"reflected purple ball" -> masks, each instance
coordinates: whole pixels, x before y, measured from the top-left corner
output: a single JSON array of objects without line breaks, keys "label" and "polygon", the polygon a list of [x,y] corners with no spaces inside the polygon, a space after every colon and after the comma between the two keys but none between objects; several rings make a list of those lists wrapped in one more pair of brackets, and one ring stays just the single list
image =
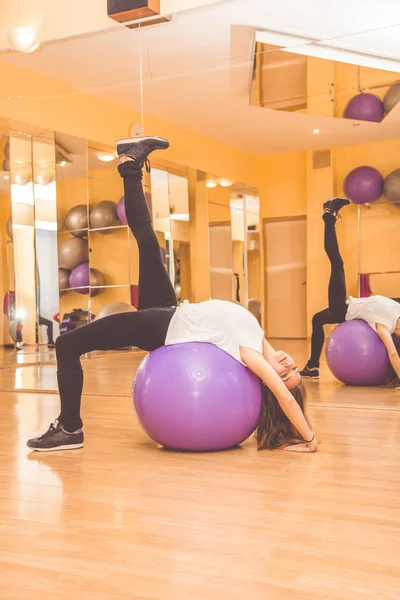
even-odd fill
[{"label": "reflected purple ball", "polygon": [[349,119],[376,122],[382,122],[384,115],[384,108],[383,103],[377,95],[366,93],[355,95],[348,103],[344,112],[344,118]]},{"label": "reflected purple ball", "polygon": [[379,199],[383,192],[383,188],[384,180],[380,172],[375,168],[368,166],[361,166],[351,171],[347,176],[344,183],[344,190],[345,194],[353,203],[362,205],[365,204],[372,203]]},{"label": "reflected purple ball", "polygon": [[82,263],[71,272],[69,279],[69,288],[82,288],[74,290],[81,294],[89,294],[89,287],[85,287],[90,285],[90,271],[88,262]]},{"label": "reflected purple ball", "polygon": [[352,320],[340,324],[331,334],[326,345],[326,356],[328,365],[334,376],[345,384],[359,386],[379,386],[384,384],[389,372],[389,360],[386,348],[376,332],[364,320]]},{"label": "reflected purple ball", "polygon": [[117,214],[118,218],[122,223],[127,224],[127,218],[125,208],[125,198],[126,197],[122,196],[119,201],[117,205]]}]

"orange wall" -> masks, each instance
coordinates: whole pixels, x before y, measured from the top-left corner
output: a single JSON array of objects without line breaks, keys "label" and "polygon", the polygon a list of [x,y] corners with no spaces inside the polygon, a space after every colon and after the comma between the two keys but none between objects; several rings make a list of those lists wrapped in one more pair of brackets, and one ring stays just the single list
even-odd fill
[{"label": "orange wall", "polygon": [[[382,197],[377,203],[372,204],[370,208],[361,207],[361,232],[360,255],[361,272],[367,272],[400,270],[400,209],[396,208]],[[344,179],[351,170],[362,165],[368,165],[377,168],[385,178],[391,171],[400,167],[400,139],[381,143],[339,148],[333,150],[335,170],[335,193],[342,193]],[[351,269],[352,275],[352,286],[354,291],[354,280],[357,270],[357,212],[356,207],[351,207],[346,214],[346,261]],[[384,278],[380,276],[372,279],[373,292],[391,296],[397,290],[397,296],[400,296],[400,280],[392,276]]]},{"label": "orange wall", "polygon": [[[139,113],[88,94],[82,93],[67,85],[23,69],[0,62],[0,79],[2,83],[2,98],[0,102],[0,115],[17,121],[34,124],[52,131],[66,132],[88,140],[114,145],[116,139],[128,136],[133,123],[141,121]],[[258,180],[258,170],[259,160],[252,155],[198,134],[147,115],[145,117],[146,133],[162,136],[170,140],[171,146],[166,157],[170,161],[236,180],[256,185]]]},{"label": "orange wall", "polygon": [[[394,169],[400,167],[400,140],[332,149],[332,167],[316,170],[312,169],[312,151],[264,159],[264,178],[260,188],[260,200],[261,218],[275,218],[295,216],[302,214],[307,214],[307,310],[310,335],[312,315],[327,305],[327,287],[329,276],[329,264],[324,253],[323,242],[322,202],[336,194],[343,195],[343,183],[347,174],[356,167],[364,164],[376,167],[385,177]],[[361,235],[360,252],[362,272],[389,270],[400,270],[400,211],[382,198],[369,209],[361,208]],[[343,210],[343,220],[338,222],[337,228],[340,247],[345,263],[348,294],[357,295],[358,238],[357,207],[353,205]],[[400,277],[373,277],[372,284],[373,292],[388,295],[400,295]]]}]

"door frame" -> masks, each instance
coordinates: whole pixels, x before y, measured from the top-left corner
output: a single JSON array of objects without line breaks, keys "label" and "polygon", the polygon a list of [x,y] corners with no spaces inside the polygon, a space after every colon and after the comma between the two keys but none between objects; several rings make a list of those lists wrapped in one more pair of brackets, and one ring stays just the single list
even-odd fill
[{"label": "door frame", "polygon": [[[262,237],[263,247],[264,289],[264,327],[266,331],[266,335],[268,335],[268,319],[267,310],[268,288],[268,283],[266,274],[267,256],[266,244],[265,225],[269,223],[284,222],[291,221],[289,222],[298,221],[307,221],[307,214],[303,214],[301,215],[290,216],[284,217],[274,217],[270,218],[266,217],[262,219]],[[306,338],[300,338],[295,337],[291,338],[284,338],[287,339],[308,339]],[[307,268],[307,256],[306,258],[306,270]],[[306,317],[307,319],[307,312]]]}]

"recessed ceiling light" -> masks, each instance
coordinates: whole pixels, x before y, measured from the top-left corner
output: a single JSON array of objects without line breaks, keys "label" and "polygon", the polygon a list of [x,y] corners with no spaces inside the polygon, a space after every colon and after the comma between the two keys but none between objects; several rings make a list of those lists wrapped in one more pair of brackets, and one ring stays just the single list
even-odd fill
[{"label": "recessed ceiling light", "polygon": [[18,26],[20,27],[15,27],[8,32],[8,36],[11,47],[15,50],[25,53],[29,53],[35,51],[40,45],[37,41],[38,31],[38,27],[34,26]]},{"label": "recessed ceiling light", "polygon": [[213,188],[217,187],[218,183],[212,180],[208,180],[206,183],[206,187],[209,188]]},{"label": "recessed ceiling light", "polygon": [[227,179],[220,179],[218,182],[218,184],[222,187],[229,187],[234,183],[231,180]]},{"label": "recessed ceiling light", "polygon": [[110,152],[108,153],[104,152],[106,153],[101,153],[97,154],[98,161],[99,160],[103,162],[110,162],[116,159],[116,155]]},{"label": "recessed ceiling light", "polygon": [[66,167],[67,165],[67,161],[64,160],[60,162],[59,165],[61,167]]},{"label": "recessed ceiling light", "polygon": [[316,128],[316,129],[313,130],[313,134],[317,134],[320,133],[320,130]]}]

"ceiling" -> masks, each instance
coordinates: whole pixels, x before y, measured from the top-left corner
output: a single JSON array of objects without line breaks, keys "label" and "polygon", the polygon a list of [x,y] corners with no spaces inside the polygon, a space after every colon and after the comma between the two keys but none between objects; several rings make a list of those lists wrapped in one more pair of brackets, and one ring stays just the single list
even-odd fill
[{"label": "ceiling", "polygon": [[[329,41],[331,45],[373,56],[400,59],[400,2],[395,0],[300,0],[235,0],[175,15],[170,23],[137,30],[117,29],[42,45],[38,52],[28,55],[13,52],[0,55],[1,60],[31,70],[132,109],[141,110],[140,74],[143,73],[144,122],[146,134],[158,134],[146,129],[146,115],[151,115],[247,152],[259,155],[287,152],[330,145],[348,145],[395,138],[400,135],[400,107],[394,109],[381,124],[363,122],[355,128],[352,121],[276,111],[249,105],[249,95],[255,28],[284,33],[315,41]],[[315,128],[321,130],[317,136],[312,133]],[[7,94],[3,84],[1,95]]]}]

